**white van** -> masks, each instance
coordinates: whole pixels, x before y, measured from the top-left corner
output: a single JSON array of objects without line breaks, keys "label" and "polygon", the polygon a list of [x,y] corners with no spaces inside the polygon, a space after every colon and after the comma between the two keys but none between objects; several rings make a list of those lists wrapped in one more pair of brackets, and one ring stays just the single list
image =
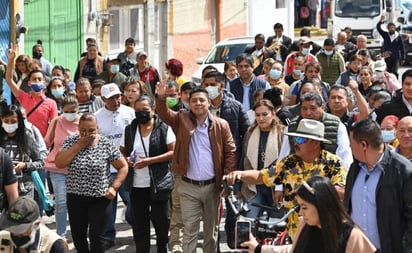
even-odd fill
[{"label": "white van", "polygon": [[212,65],[218,69],[222,74],[224,71],[224,63],[228,61],[235,61],[236,57],[240,54],[244,52],[245,48],[249,46],[253,46],[255,42],[253,37],[238,37],[236,38],[232,38],[221,41],[214,46],[208,54],[205,59],[197,59],[196,61],[200,66],[196,72],[192,76],[192,81],[199,85],[200,85],[201,81],[201,74],[203,69],[208,65]]}]

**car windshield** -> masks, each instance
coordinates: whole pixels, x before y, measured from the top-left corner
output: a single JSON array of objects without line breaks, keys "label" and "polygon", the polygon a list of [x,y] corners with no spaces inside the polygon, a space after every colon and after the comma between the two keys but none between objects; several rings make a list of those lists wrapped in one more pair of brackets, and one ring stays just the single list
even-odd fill
[{"label": "car windshield", "polygon": [[229,61],[234,61],[239,54],[243,53],[248,44],[246,43],[243,44],[237,44],[231,45],[217,46],[213,49],[207,58],[204,63],[206,64],[219,63],[223,63]]},{"label": "car windshield", "polygon": [[381,0],[337,0],[335,4],[335,16],[342,17],[375,17],[380,15],[381,5]]}]

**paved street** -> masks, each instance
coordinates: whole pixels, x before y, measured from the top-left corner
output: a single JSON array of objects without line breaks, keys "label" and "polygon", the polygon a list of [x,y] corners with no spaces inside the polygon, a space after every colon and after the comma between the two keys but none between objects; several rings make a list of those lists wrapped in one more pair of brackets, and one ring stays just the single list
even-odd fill
[{"label": "paved street", "polygon": [[[132,230],[129,224],[123,222],[121,218],[123,211],[124,206],[122,201],[118,201],[118,207],[116,223],[117,237],[115,246],[106,252],[110,253],[121,252],[129,253],[136,252],[133,240]],[[226,239],[224,229],[224,218],[220,226],[220,230],[221,240],[220,246],[221,252],[236,252],[229,249],[226,244]],[[46,225],[54,230],[55,228],[54,216],[52,217],[44,217],[43,221]],[[153,227],[151,230],[151,253],[156,253],[156,248],[155,233]],[[69,242],[70,252],[75,253],[76,251],[72,242],[71,237],[70,230],[70,226],[67,226],[68,233],[67,237]],[[200,237],[197,253],[202,253],[201,245],[202,241]]]}]

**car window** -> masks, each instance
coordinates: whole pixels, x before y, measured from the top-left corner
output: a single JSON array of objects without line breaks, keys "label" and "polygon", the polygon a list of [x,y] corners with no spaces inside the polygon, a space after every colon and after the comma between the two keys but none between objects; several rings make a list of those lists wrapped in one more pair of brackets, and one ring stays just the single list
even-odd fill
[{"label": "car window", "polygon": [[243,53],[248,44],[244,43],[246,44],[239,44],[222,46],[218,46],[213,48],[213,49],[205,61],[205,64],[219,63],[223,63],[227,61],[234,61],[239,54]]}]

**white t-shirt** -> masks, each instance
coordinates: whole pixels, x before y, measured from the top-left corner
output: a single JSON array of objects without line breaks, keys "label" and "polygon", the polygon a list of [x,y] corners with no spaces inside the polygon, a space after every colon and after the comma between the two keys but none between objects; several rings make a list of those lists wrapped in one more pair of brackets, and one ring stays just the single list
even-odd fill
[{"label": "white t-shirt", "polygon": [[[99,128],[99,134],[105,136],[110,139],[114,143],[116,147],[119,147],[121,138],[124,132],[125,127],[130,124],[135,117],[134,109],[125,105],[121,105],[117,111],[109,111],[104,107],[98,110],[95,114]],[[111,172],[115,173],[118,171],[111,166]]]},{"label": "white t-shirt", "polygon": [[[139,188],[143,188],[150,187],[150,177],[149,170],[148,166],[141,169],[134,169],[133,187]],[[133,151],[136,158],[135,161],[136,163],[140,157],[146,157],[143,146],[142,145],[139,131],[136,131],[136,134],[134,142]],[[167,128],[166,144],[170,144],[176,141],[176,138],[174,133],[170,126]],[[148,156],[150,152],[150,139],[151,133],[147,136],[142,138],[146,149]],[[124,140],[125,136],[123,133],[121,140],[120,146],[125,147],[125,142]]]}]

